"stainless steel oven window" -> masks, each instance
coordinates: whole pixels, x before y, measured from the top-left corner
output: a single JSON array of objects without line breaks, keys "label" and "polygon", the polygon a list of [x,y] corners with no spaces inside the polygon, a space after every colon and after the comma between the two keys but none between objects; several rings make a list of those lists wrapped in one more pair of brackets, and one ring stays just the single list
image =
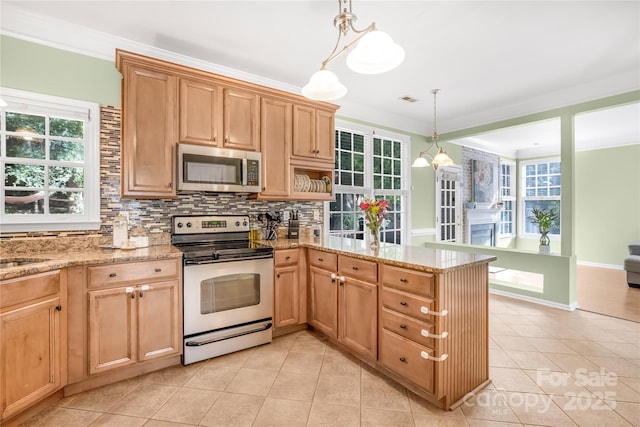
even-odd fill
[{"label": "stainless steel oven window", "polygon": [[243,274],[232,274],[208,279],[201,281],[200,285],[201,301],[201,314],[206,314],[215,313],[258,305],[260,304],[261,297],[260,292],[260,275],[255,273],[245,273]]}]

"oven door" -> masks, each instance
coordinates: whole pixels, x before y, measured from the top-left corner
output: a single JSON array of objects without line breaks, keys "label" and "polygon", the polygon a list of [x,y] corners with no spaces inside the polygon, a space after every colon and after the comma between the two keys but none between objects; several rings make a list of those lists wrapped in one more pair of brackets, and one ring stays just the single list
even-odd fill
[{"label": "oven door", "polygon": [[273,258],[222,262],[206,264],[188,265],[183,268],[184,306],[184,335],[187,336],[229,327],[259,320],[272,318],[273,270]]}]

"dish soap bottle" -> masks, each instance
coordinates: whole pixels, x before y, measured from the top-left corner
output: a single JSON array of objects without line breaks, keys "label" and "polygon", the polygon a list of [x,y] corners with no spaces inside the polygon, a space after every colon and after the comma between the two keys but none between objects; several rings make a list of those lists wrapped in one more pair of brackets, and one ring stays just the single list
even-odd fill
[{"label": "dish soap bottle", "polygon": [[115,248],[119,248],[126,244],[128,240],[128,220],[126,216],[121,213],[114,218],[113,223],[113,245]]}]

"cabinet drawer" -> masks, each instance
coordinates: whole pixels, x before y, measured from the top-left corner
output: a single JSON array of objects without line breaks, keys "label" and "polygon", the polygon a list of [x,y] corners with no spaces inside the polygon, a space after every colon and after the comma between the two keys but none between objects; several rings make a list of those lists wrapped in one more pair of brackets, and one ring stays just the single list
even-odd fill
[{"label": "cabinet drawer", "polygon": [[312,249],[309,249],[309,264],[323,269],[333,271],[337,271],[337,254],[325,252]]},{"label": "cabinet drawer", "polygon": [[425,296],[434,296],[434,287],[435,279],[433,274],[421,272],[385,265],[383,267],[383,282],[386,286],[390,286],[405,291]]},{"label": "cabinet drawer", "polygon": [[284,265],[297,264],[299,260],[299,249],[285,249],[283,250],[276,250],[274,254],[274,263],[275,267]]},{"label": "cabinet drawer", "polygon": [[353,277],[362,280],[372,282],[377,282],[377,263],[370,261],[344,256],[339,256],[339,268],[340,274]]},{"label": "cabinet drawer", "polygon": [[163,260],[121,264],[112,264],[100,266],[88,267],[88,287],[92,288],[136,281],[155,281],[161,279],[173,278],[177,276],[179,271],[178,260],[175,258],[170,260]]},{"label": "cabinet drawer", "polygon": [[416,296],[390,288],[384,287],[382,295],[382,302],[384,307],[421,320],[433,321],[433,316],[422,311],[430,311],[434,310],[434,301],[430,299]]},{"label": "cabinet drawer", "polygon": [[23,303],[51,295],[57,295],[60,291],[60,270],[52,271],[3,281],[0,284],[0,295],[3,295],[0,299],[0,308],[8,307],[14,305]]},{"label": "cabinet drawer", "polygon": [[433,352],[430,348],[423,347],[413,342],[393,333],[383,329],[379,354],[381,363],[386,367],[431,393],[434,393],[435,362],[425,359],[421,356],[421,352],[425,352],[433,356]]},{"label": "cabinet drawer", "polygon": [[416,342],[421,345],[434,349],[435,349],[435,339],[423,336],[422,331],[425,330],[430,334],[434,334],[435,328],[432,323],[418,321],[412,318],[386,309],[382,309],[381,314],[382,327],[397,334]]}]

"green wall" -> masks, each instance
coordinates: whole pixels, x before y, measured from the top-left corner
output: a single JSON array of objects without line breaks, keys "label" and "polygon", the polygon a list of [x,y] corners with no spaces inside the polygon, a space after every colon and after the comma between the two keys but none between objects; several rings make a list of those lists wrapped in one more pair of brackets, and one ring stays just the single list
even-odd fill
[{"label": "green wall", "polygon": [[580,152],[576,153],[576,166],[575,170],[576,182],[575,200],[576,204],[576,255],[579,261],[616,265],[622,265],[628,253],[627,245],[634,240],[640,240],[640,144],[605,149]]},{"label": "green wall", "polygon": [[114,61],[108,61],[45,46],[5,36],[0,36],[0,86],[51,95],[99,103],[103,105],[120,106],[121,100],[121,76],[115,67]]}]

